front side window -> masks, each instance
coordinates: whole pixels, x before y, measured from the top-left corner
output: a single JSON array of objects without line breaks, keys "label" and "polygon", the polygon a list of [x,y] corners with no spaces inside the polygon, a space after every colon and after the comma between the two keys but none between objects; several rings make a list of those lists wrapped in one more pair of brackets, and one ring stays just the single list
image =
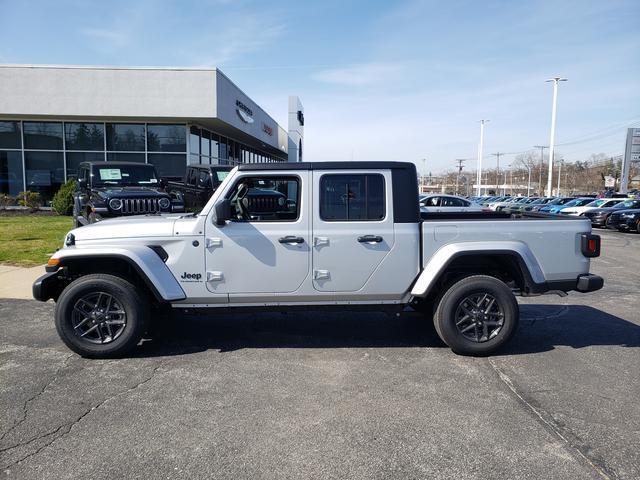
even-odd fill
[{"label": "front side window", "polygon": [[262,176],[264,177],[244,177],[238,180],[227,196],[230,201],[232,219],[236,221],[261,222],[274,221],[295,221],[299,217],[300,199],[299,177]]},{"label": "front side window", "polygon": [[442,197],[442,206],[447,207],[463,207],[467,206],[464,200],[456,198],[450,197]]},{"label": "front side window", "polygon": [[385,219],[385,181],[383,176],[379,174],[326,174],[320,178],[320,218],[325,221],[379,221]]}]

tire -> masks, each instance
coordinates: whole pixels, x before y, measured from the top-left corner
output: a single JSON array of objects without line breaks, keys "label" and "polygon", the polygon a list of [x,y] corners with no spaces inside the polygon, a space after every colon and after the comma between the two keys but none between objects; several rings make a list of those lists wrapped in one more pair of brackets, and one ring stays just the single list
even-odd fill
[{"label": "tire", "polygon": [[511,290],[505,283],[491,276],[479,275],[466,277],[453,284],[444,292],[439,301],[434,316],[434,326],[441,339],[456,353],[462,355],[481,356],[493,353],[505,344],[516,331],[519,318],[519,307]]},{"label": "tire", "polygon": [[148,302],[133,284],[119,277],[106,274],[93,274],[81,277],[70,284],[64,289],[55,306],[55,325],[61,340],[73,351],[86,358],[110,358],[123,356],[135,347],[145,333],[148,319]]}]

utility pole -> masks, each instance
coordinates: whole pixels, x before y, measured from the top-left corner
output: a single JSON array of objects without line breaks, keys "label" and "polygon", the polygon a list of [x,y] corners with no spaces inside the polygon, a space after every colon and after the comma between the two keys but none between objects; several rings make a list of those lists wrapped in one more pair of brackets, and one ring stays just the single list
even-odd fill
[{"label": "utility pole", "polygon": [[458,195],[459,180],[461,172],[462,172],[463,168],[463,163],[467,160],[465,159],[455,159],[458,164],[456,179],[456,181],[455,194]]},{"label": "utility pole", "polygon": [[563,159],[560,159],[558,163],[558,175],[557,192],[557,196],[560,196],[560,191],[561,173],[562,166],[563,162]]},{"label": "utility pole", "polygon": [[539,183],[538,192],[540,196],[544,196],[544,191],[542,185],[542,173],[544,165],[544,149],[549,147],[540,145],[537,145],[533,147],[536,148],[540,148],[541,154],[540,160],[539,179]]},{"label": "utility pole", "polygon": [[[500,196],[499,189],[500,169],[500,156],[505,154],[504,153],[498,152],[497,153],[493,153],[490,155],[496,156],[497,160],[496,182],[496,194]],[[503,190],[503,195],[505,194]]]},{"label": "utility pole", "polygon": [[479,196],[481,195],[482,175],[482,158],[483,154],[484,132],[484,124],[490,120],[482,119],[480,122],[480,140],[478,149],[477,174],[477,195]]},{"label": "utility pole", "polygon": [[549,172],[547,182],[547,189],[551,197],[552,183],[554,153],[555,131],[556,121],[557,105],[558,83],[559,81],[567,81],[567,78],[555,77],[545,81],[548,82],[553,82],[553,96],[552,105],[551,126],[549,152]]}]

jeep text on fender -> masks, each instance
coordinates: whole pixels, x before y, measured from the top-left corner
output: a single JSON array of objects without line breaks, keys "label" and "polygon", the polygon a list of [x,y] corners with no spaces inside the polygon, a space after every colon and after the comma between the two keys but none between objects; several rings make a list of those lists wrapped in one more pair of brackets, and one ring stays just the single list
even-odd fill
[{"label": "jeep text on fender", "polygon": [[518,321],[518,306],[514,295],[536,295],[549,292],[592,291],[602,287],[603,279],[589,273],[590,258],[599,255],[600,244],[587,219],[528,214],[516,219],[502,213],[419,213],[415,165],[397,162],[321,162],[299,163],[243,164],[232,170],[199,213],[179,216],[160,215],[113,219],[69,232],[64,247],[49,260],[46,274],[33,285],[34,298],[41,300],[56,299],[55,323],[61,338],[72,350],[89,357],[105,357],[124,354],[138,343],[150,320],[149,303],[169,305],[177,309],[202,309],[212,315],[226,308],[286,309],[297,306],[344,309],[357,308],[401,310],[408,305],[433,320],[439,336],[458,354],[489,354],[505,344],[515,331]]}]

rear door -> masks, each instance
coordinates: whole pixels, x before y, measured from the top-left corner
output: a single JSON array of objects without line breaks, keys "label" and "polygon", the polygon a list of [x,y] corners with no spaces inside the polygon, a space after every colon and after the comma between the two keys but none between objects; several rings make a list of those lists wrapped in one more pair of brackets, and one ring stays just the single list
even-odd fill
[{"label": "rear door", "polygon": [[354,170],[313,170],[313,238],[312,253],[313,285],[316,290],[326,292],[355,292],[363,288],[366,283],[392,249],[395,241],[392,207],[391,174],[390,170]]}]

